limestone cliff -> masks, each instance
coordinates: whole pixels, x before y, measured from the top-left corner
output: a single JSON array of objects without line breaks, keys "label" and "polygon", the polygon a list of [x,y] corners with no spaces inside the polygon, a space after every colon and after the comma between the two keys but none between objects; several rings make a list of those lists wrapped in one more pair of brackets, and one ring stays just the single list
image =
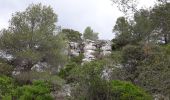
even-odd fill
[{"label": "limestone cliff", "polygon": [[68,54],[70,57],[75,56],[79,56],[81,52],[82,54],[83,52],[84,57],[82,61],[85,62],[89,62],[97,58],[98,58],[112,54],[111,53],[111,41],[107,40],[100,40],[96,41],[88,40],[88,39],[81,42],[77,43],[78,42],[69,42],[69,48],[68,52],[69,50]]}]

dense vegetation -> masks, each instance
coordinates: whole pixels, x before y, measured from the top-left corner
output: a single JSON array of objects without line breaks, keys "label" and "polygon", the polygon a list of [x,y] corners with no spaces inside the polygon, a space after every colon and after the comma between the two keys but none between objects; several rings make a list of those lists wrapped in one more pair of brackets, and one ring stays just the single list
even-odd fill
[{"label": "dense vegetation", "polygon": [[[40,4],[32,4],[24,12],[17,12],[13,15],[9,25],[10,25],[8,29],[2,29],[0,37],[0,50],[7,54],[13,55],[11,59],[0,58],[0,100],[53,100],[57,99],[62,100],[113,100],[152,100],[155,95],[160,95],[164,98],[170,98],[170,34],[169,36],[170,28],[170,3],[162,1],[150,9],[146,9],[134,10],[133,18],[128,18],[125,16],[118,18],[114,27],[113,26],[113,31],[116,35],[112,42],[112,54],[108,56],[104,56],[101,58],[96,58],[93,62],[82,63],[83,55],[82,51],[78,57],[68,57],[66,53],[68,48],[67,43],[70,42],[82,42],[83,39],[98,40],[98,33],[94,32],[91,27],[87,27],[82,35],[80,32],[72,29],[61,29],[61,31],[56,31],[57,23],[57,16],[50,6],[44,6]],[[63,90],[65,85],[71,86],[71,91],[69,95],[64,95],[64,97],[59,96]],[[129,7],[128,0],[119,0],[127,3],[125,6],[123,2],[117,2],[123,5],[123,7]],[[40,66],[43,64],[43,70],[34,68],[36,66]],[[105,76],[105,70],[112,70],[107,72],[108,76]]]}]

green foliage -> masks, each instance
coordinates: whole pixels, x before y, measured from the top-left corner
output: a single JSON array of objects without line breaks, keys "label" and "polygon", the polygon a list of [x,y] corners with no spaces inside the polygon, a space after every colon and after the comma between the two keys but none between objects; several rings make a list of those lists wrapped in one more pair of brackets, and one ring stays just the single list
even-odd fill
[{"label": "green foliage", "polygon": [[11,75],[13,70],[13,66],[12,66],[8,64],[3,61],[1,62],[0,60],[0,75]]},{"label": "green foliage", "polygon": [[129,60],[134,60],[134,62],[137,62],[138,60],[142,60],[144,55],[143,56],[144,52],[141,48],[140,46],[131,45],[127,45],[127,46],[123,48],[122,53],[123,62],[127,63]]},{"label": "green foliage", "polygon": [[71,97],[75,100],[81,100],[79,99],[83,100],[86,99],[90,100],[94,98],[91,97],[96,95],[91,95],[93,94],[92,90],[96,88],[94,87],[93,86],[93,85],[102,83],[102,81],[100,81],[101,73],[103,65],[102,63],[95,61],[93,62],[83,64],[83,66],[78,66],[71,70],[70,72],[71,74],[69,76],[70,79],[74,80],[75,86],[75,88],[72,93],[73,97]]},{"label": "green foliage", "polygon": [[94,74],[94,76],[99,78],[100,76],[101,70],[102,72],[103,66],[102,67],[103,63],[98,61],[94,61],[92,62],[83,64],[83,66],[78,66],[71,70],[70,78],[71,77],[72,77],[76,79],[77,80],[90,79],[95,77],[89,77],[91,74],[93,76]]},{"label": "green foliage", "polygon": [[41,55],[40,52],[29,49],[26,50],[18,52],[16,52],[16,56],[19,58],[24,58],[32,60],[32,63],[36,63],[38,61],[40,61],[38,60],[42,57],[42,53]]},{"label": "green foliage", "polygon": [[134,13],[134,17],[133,20],[129,20],[124,17],[119,17],[116,22],[116,24],[113,29],[113,32],[116,33],[116,37],[112,40],[113,42],[112,48],[113,50],[122,48],[123,47],[127,45],[128,44],[137,44],[141,42],[142,40],[142,42],[146,42],[147,40],[147,42],[154,41],[155,39],[155,34],[150,34],[153,32],[154,28],[153,29],[153,24],[150,17],[151,15],[150,16],[150,11],[148,10],[140,9],[138,12]]},{"label": "green foliage", "polygon": [[170,29],[169,31],[170,23],[170,3],[165,3],[167,4],[160,4],[154,7],[151,11],[151,20],[153,24],[154,28],[154,29],[158,34],[159,37],[163,37],[163,42],[164,40],[165,44],[169,43],[170,40],[169,39],[170,35],[169,37],[169,33]]},{"label": "green foliage", "polygon": [[126,76],[125,76],[127,80],[132,81],[130,82],[134,82],[135,78],[138,77],[138,66],[140,66],[141,62],[144,60],[145,56],[144,50],[141,48],[141,46],[128,45],[124,47],[122,51],[122,60],[123,68],[125,72]]},{"label": "green foliage", "polygon": [[64,67],[66,68],[61,69],[61,70],[58,75],[62,78],[67,79],[70,74],[72,74],[69,72],[77,66],[77,64],[73,62],[69,63]]},{"label": "green foliage", "polygon": [[170,46],[160,46],[152,44],[146,44],[144,45],[138,45],[136,46],[132,45],[128,45],[124,47],[122,51],[121,64],[123,65],[122,68],[117,68],[113,70],[113,73],[112,78],[115,79],[124,80],[128,80],[142,87],[148,91],[152,94],[161,94],[165,95],[169,94],[169,88],[168,90],[169,84],[168,80],[170,79],[169,75],[170,69],[168,66],[170,65],[169,63],[170,61],[168,51],[169,53],[168,47]]},{"label": "green foliage", "polygon": [[66,36],[68,40],[68,41],[73,42],[77,42],[81,41],[81,35],[83,35],[79,32],[71,29],[62,29],[62,34],[63,32]]},{"label": "green foliage", "polygon": [[170,70],[169,66],[170,66],[169,60],[170,60],[169,56],[167,52],[165,52],[165,50],[158,46],[150,49],[150,53],[148,53],[148,58],[143,61],[140,68],[140,71],[138,79],[139,81],[140,79],[139,83],[140,85],[150,92],[155,94],[158,93],[165,95],[168,95],[170,92],[169,87],[168,89],[170,83],[168,81],[170,78]]},{"label": "green foliage", "polygon": [[152,40],[153,36],[152,37],[151,39],[151,34],[153,30],[153,24],[150,17],[150,12],[149,10],[141,9],[139,11],[134,14],[134,20],[135,24],[133,26],[133,42],[136,42],[145,41],[143,42],[147,41]]},{"label": "green foliage", "polygon": [[163,48],[166,54],[169,55],[170,55],[170,45],[168,44],[169,45],[164,45]]},{"label": "green foliage", "polygon": [[122,81],[112,81],[110,82],[111,86],[110,89],[111,87],[112,100],[152,100],[152,97],[149,95],[142,89],[136,86],[131,83]]},{"label": "green foliage", "polygon": [[122,52],[120,51],[114,51],[113,53],[112,51],[111,57],[115,63],[120,64],[122,60]]},{"label": "green foliage", "polygon": [[47,71],[43,72],[29,71],[30,72],[26,72],[22,73],[22,71],[19,75],[15,75],[14,79],[15,77],[15,79],[18,83],[18,84],[22,85],[26,84],[30,84],[35,80],[41,80],[46,81],[51,83],[49,84],[52,84],[54,88],[60,89],[65,82],[66,81],[60,78],[60,77],[56,75],[50,74],[51,73]]},{"label": "green foliage", "polygon": [[144,90],[128,82],[118,81],[106,81],[106,80],[101,78],[102,76],[102,72],[104,68],[105,63],[102,61],[96,61],[86,64],[85,64],[81,67],[74,67],[76,68],[72,69],[72,73],[70,77],[74,77],[75,79],[76,84],[75,86],[75,90],[72,91],[72,99],[75,100],[114,100],[152,100],[151,96],[147,94]]},{"label": "green foliage", "polygon": [[12,94],[14,86],[14,84],[12,83],[14,83],[12,79],[12,78],[6,76],[0,75],[0,99],[7,95],[8,95]]},{"label": "green foliage", "polygon": [[73,62],[79,64],[83,63],[82,62],[82,60],[84,57],[83,53],[80,53],[79,56],[70,57],[72,58],[70,59],[72,63]]},{"label": "green foliage", "polygon": [[53,67],[57,67],[60,65],[64,65],[64,64],[66,60],[65,49],[66,45],[64,39],[64,35],[60,34],[56,34],[55,31],[57,19],[57,15],[54,13],[53,9],[49,6],[43,6],[40,4],[31,4],[26,10],[22,12],[18,12],[13,15],[11,20],[10,23],[9,29],[2,31],[2,35],[0,38],[0,46],[1,50],[6,51],[10,54],[11,54],[17,59],[23,59],[28,61],[30,63],[26,65],[27,67],[28,65],[29,71],[32,66],[38,62],[42,62],[40,61],[46,62]]},{"label": "green foliage", "polygon": [[31,99],[38,100],[53,100],[53,98],[50,93],[51,93],[51,90],[56,90],[54,91],[60,90],[60,87],[64,84],[62,79],[61,79],[57,76],[47,77],[49,78],[45,80],[44,78],[40,79],[35,81],[35,79],[32,83],[32,84],[20,86],[20,85],[14,82],[12,78],[4,76],[0,76],[0,99],[5,100],[33,100]]},{"label": "green foliage", "polygon": [[112,49],[116,49],[121,48],[126,45],[130,43],[132,40],[132,32],[131,27],[128,21],[123,17],[119,17],[116,22],[116,25],[114,27],[113,32],[117,34],[116,35],[115,39],[112,40],[114,44],[112,45]]},{"label": "green foliage", "polygon": [[95,40],[93,41],[98,40],[98,35],[99,33],[92,32],[94,31],[90,28],[92,27],[88,27],[84,30],[83,37],[85,39]]},{"label": "green foliage", "polygon": [[[113,70],[113,79],[129,80],[134,83],[142,87],[148,91],[153,94],[156,94],[169,95],[170,91],[169,88],[170,70],[169,66],[170,66],[169,62],[170,58],[169,54],[170,54],[169,48],[170,34],[169,36],[170,30],[169,31],[170,23],[170,12],[170,3],[167,2],[167,0],[158,0],[162,2],[161,4],[156,5],[151,9],[149,10],[145,9],[141,9],[135,12],[134,14],[134,18],[131,20],[127,20],[124,18],[118,18],[116,24],[114,28],[114,32],[117,33],[115,39],[111,40],[113,41],[112,49],[116,52],[118,51],[123,52],[117,55],[113,53],[113,59],[117,59],[117,56],[121,58],[116,62],[119,62],[122,68],[117,68]],[[125,4],[132,1],[126,0],[112,0],[115,1],[119,1],[114,3],[120,3],[122,8],[127,7],[131,4]],[[167,44],[165,45],[160,45],[160,43],[163,44]]]},{"label": "green foliage", "polygon": [[25,85],[21,87],[16,88],[13,94],[13,97],[19,100],[33,100],[31,99],[38,100],[53,100],[52,96],[50,94],[50,89],[49,84],[44,82],[45,81],[36,81],[31,85]]}]

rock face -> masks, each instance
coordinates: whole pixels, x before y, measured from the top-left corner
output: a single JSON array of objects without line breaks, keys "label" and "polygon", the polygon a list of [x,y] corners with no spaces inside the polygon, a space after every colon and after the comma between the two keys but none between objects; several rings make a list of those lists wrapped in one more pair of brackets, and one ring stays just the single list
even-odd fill
[{"label": "rock face", "polygon": [[80,52],[81,52],[80,43],[72,42],[67,43],[69,44],[69,51],[68,49],[69,56],[79,56]]},{"label": "rock face", "polygon": [[68,84],[66,84],[62,86],[61,89],[62,90],[56,91],[55,91],[51,93],[55,100],[66,100],[64,99],[71,96],[71,86]]},{"label": "rock face", "polygon": [[103,44],[101,48],[102,52],[102,55],[106,56],[107,55],[111,54],[111,49],[112,51],[111,44],[112,46],[111,41],[103,41]]},{"label": "rock face", "polygon": [[14,57],[12,55],[8,54],[5,52],[1,50],[0,51],[0,58],[4,59],[8,61],[10,61],[14,59]]},{"label": "rock face", "polygon": [[44,72],[47,68],[48,70],[49,66],[48,63],[44,62],[38,62],[37,64],[33,65],[34,66],[30,69],[38,72]]},{"label": "rock face", "polygon": [[111,79],[111,75],[113,71],[113,68],[110,68],[106,67],[102,72],[102,78],[108,81]]},{"label": "rock face", "polygon": [[103,56],[106,56],[111,54],[111,41],[103,40],[94,41],[90,40],[87,39],[80,43],[73,42],[69,42],[69,56],[79,56],[81,52],[84,56],[85,57],[81,60],[84,62],[89,62],[97,58],[99,58]]},{"label": "rock face", "polygon": [[86,40],[83,42],[84,46],[84,54],[83,52],[84,56],[83,62],[88,62],[94,60],[96,58],[95,55],[94,55],[97,49],[97,46],[95,42],[90,40]]}]

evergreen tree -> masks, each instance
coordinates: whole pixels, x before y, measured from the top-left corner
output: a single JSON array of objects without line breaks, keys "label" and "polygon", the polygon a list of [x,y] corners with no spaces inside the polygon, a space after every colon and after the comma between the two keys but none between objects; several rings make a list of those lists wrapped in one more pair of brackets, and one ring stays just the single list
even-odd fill
[{"label": "evergreen tree", "polygon": [[92,32],[94,31],[90,28],[92,27],[87,27],[84,31],[83,38],[86,39],[95,40],[93,41],[98,40],[98,35],[99,33]]},{"label": "evergreen tree", "polygon": [[49,6],[44,6],[40,4],[31,4],[25,11],[21,12],[17,12],[13,15],[11,21],[10,19],[10,24],[9,29],[5,30],[2,31],[2,34],[0,38],[0,49],[14,56],[14,63],[12,63],[16,66],[20,66],[23,61],[26,63],[23,65],[24,69],[25,70],[29,71],[33,65],[39,62],[47,62],[50,66],[54,67],[58,67],[60,65],[64,64],[65,60],[65,43],[63,40],[63,36],[60,34],[55,34],[56,23],[57,21],[57,16],[54,12],[52,8]]}]

